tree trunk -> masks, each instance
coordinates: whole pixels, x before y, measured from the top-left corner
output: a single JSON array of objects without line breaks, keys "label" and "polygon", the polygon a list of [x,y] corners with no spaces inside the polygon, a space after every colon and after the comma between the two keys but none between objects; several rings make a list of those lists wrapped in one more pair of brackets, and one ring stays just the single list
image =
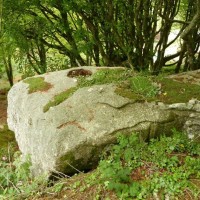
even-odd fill
[{"label": "tree trunk", "polygon": [[12,87],[14,83],[13,80],[13,68],[12,67],[11,56],[10,55],[6,58],[7,57],[3,57],[3,59],[5,67],[8,80],[11,87]]}]

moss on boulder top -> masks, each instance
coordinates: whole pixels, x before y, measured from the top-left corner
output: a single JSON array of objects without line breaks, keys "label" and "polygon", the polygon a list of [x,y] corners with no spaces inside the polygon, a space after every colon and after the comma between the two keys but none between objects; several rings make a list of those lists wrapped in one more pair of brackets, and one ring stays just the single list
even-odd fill
[{"label": "moss on boulder top", "polygon": [[31,78],[26,79],[22,82],[29,84],[29,94],[32,93],[40,91],[46,91],[52,87],[52,85],[51,84],[44,81],[44,77],[33,77]]},{"label": "moss on boulder top", "polygon": [[[87,87],[92,87],[93,85],[114,84],[118,85],[115,91],[118,95],[140,102],[143,101],[160,101],[167,104],[174,103],[184,103],[188,101],[193,98],[200,100],[200,86],[189,82],[188,83],[180,82],[183,78],[170,78],[156,77],[143,75],[139,73],[137,74],[131,70],[128,70],[121,68],[114,69],[114,70],[106,68],[99,68],[96,73],[85,75],[83,76],[79,75],[77,78],[77,86],[66,90],[60,93],[55,95],[44,107],[43,111],[46,112],[48,111],[50,107],[53,107],[58,105],[64,101],[72,95],[80,88]],[[30,91],[44,90],[50,86],[40,79],[28,79],[30,84]],[[76,69],[71,71],[76,72]]]},{"label": "moss on boulder top", "polygon": [[132,77],[118,85],[117,90],[116,88],[116,93],[124,97],[125,97],[139,101],[158,101],[169,104],[174,103],[185,103],[192,99],[196,99],[200,100],[200,85],[197,84],[193,82],[181,82],[181,80],[177,78],[176,79],[172,77],[151,77],[143,76],[139,75],[139,76]]}]

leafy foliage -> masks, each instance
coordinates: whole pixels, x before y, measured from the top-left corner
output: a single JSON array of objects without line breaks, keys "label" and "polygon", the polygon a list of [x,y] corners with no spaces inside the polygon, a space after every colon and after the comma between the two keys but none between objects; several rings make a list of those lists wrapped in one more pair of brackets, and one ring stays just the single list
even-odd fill
[{"label": "leafy foliage", "polygon": [[167,197],[171,199],[176,196],[180,196],[183,191],[191,193],[194,199],[198,199],[200,193],[200,189],[193,183],[193,179],[200,180],[200,144],[191,141],[182,133],[174,132],[173,137],[160,136],[160,139],[153,139],[148,143],[140,141],[137,135],[133,134],[129,136],[121,135],[118,138],[118,144],[113,146],[112,150],[107,158],[102,160],[100,163],[99,168],[102,180],[106,187],[110,190],[114,190],[121,199],[127,199],[131,198],[144,199],[159,197],[162,198]]},{"label": "leafy foliage", "polygon": [[[172,0],[170,4],[166,1],[162,0],[156,0],[152,1],[146,0],[137,1],[119,0],[111,1],[103,0],[99,1],[95,0],[89,2],[85,0],[78,1],[52,0],[40,1],[36,0],[32,1],[25,1],[19,0],[17,3],[10,0],[4,0],[2,6],[2,10],[1,14],[2,22],[2,35],[6,33],[11,40],[23,53],[23,60],[26,59],[33,71],[39,74],[47,71],[56,69],[56,62],[54,66],[49,66],[49,62],[52,52],[56,54],[53,58],[61,55],[67,59],[65,63],[69,66],[99,65],[110,66],[125,66],[139,70],[151,69],[153,73],[159,73],[162,67],[180,55],[179,63],[183,64],[183,58],[186,57],[186,61],[190,61],[188,54],[189,49],[184,48],[170,56],[166,56],[166,49],[179,40],[181,32],[187,27],[187,22],[191,20],[195,14],[197,6],[195,1],[187,2],[186,1]],[[198,38],[198,26],[196,26],[192,32],[190,40],[193,47],[198,47],[199,43]],[[199,58],[194,55],[198,52],[198,48],[191,52],[194,63],[198,62],[193,67],[198,67]],[[170,33],[175,27],[178,31],[177,37],[171,41],[170,37]],[[174,19],[181,16],[182,22]],[[191,66],[186,66],[186,70]],[[178,72],[180,67],[176,67]]]},{"label": "leafy foliage", "polygon": [[34,193],[38,192],[44,187],[46,187],[46,182],[43,176],[37,179],[33,180],[33,179],[30,173],[30,169],[31,165],[30,158],[28,157],[23,161],[21,157],[21,153],[17,151],[13,156],[10,155],[1,157],[0,166],[0,198],[3,199],[13,199],[17,200],[18,199],[22,199],[34,194]]}]

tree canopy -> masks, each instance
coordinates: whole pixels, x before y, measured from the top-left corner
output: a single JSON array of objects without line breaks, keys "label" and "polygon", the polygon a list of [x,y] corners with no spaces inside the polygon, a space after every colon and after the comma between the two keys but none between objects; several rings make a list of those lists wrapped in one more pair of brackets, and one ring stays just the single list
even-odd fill
[{"label": "tree canopy", "polygon": [[[139,71],[149,69],[154,74],[158,74],[164,66],[175,64],[176,68],[177,73],[184,64],[184,70],[190,70],[198,69],[200,65],[200,53],[199,49],[200,39],[199,29],[200,7],[200,0],[114,0],[30,0],[32,1],[22,0],[15,1],[9,0],[1,0],[0,14],[1,20],[1,47],[8,49],[11,41],[15,50],[17,47],[22,56],[31,67],[36,74],[41,74],[50,70],[48,60],[51,55],[63,55],[67,61],[66,67],[73,66],[93,65],[100,66],[104,65],[109,66],[123,66],[134,69]],[[175,53],[171,54],[165,52],[175,43],[179,47]],[[176,31],[175,37],[170,40],[170,33]],[[16,55],[16,51],[9,51],[10,56]],[[7,50],[6,54],[0,56],[8,57]],[[10,43],[5,38],[9,38]]]}]

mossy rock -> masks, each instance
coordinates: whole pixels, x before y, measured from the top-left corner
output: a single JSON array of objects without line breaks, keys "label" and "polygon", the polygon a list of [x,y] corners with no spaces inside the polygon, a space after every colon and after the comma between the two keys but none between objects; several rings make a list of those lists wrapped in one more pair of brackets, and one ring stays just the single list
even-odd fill
[{"label": "mossy rock", "polygon": [[[125,81],[118,85],[116,91],[115,89],[116,94],[117,94],[126,98],[132,99],[138,101],[157,101],[169,104],[174,103],[185,103],[192,99],[196,99],[200,100],[200,86],[195,84],[178,82],[178,81],[167,78],[153,77],[146,77],[138,79],[137,84],[138,85],[133,85],[133,80],[131,79],[127,81]],[[144,84],[144,82],[146,78],[146,82]],[[137,75],[136,78],[137,80]]]},{"label": "mossy rock", "polygon": [[63,102],[71,96],[78,88],[77,87],[73,87],[65,91],[60,93],[61,94],[58,94],[50,101],[44,106],[43,111],[44,113],[48,111],[50,108],[51,107],[57,106],[58,105]]},{"label": "mossy rock", "polygon": [[179,82],[171,79],[165,78],[163,78],[163,79],[159,81],[162,86],[162,92],[161,94],[157,96],[158,100],[168,104],[173,103],[185,103],[192,99],[192,98],[200,100],[200,86],[195,84]]},{"label": "mossy rock", "polygon": [[90,76],[79,76],[78,79],[78,83],[76,87],[73,87],[67,90],[56,95],[44,106],[43,111],[43,112],[47,112],[50,108],[58,105],[63,102],[71,96],[80,88],[86,87],[90,87],[94,85],[98,85],[114,83],[119,83],[124,80],[125,80],[133,75],[133,71],[122,69],[124,68],[114,69],[103,69],[99,68],[99,69],[97,72]]},{"label": "mossy rock", "polygon": [[29,94],[32,93],[40,91],[46,91],[52,87],[53,86],[49,83],[45,82],[43,77],[32,77],[34,78],[29,78],[23,81],[25,83],[29,84]]},{"label": "mossy rock", "polygon": [[[80,88],[87,87],[91,87],[94,85],[112,84],[116,84],[117,86],[115,93],[126,98],[128,98],[138,102],[151,101],[159,101],[170,104],[171,103],[187,102],[193,98],[200,99],[200,86],[188,83],[181,83],[171,79],[160,77],[147,76],[140,74],[136,75],[132,70],[118,69],[100,69],[95,73],[88,77],[84,77],[82,76],[78,77],[78,82],[77,86],[69,89],[54,96],[44,107],[43,111],[46,112],[48,111],[50,107],[56,106],[63,102],[76,92]],[[44,90],[48,86],[43,86],[44,80],[32,80],[34,81],[30,84],[33,85],[33,90],[30,88],[31,91]],[[36,87],[34,87],[36,81]]]}]

